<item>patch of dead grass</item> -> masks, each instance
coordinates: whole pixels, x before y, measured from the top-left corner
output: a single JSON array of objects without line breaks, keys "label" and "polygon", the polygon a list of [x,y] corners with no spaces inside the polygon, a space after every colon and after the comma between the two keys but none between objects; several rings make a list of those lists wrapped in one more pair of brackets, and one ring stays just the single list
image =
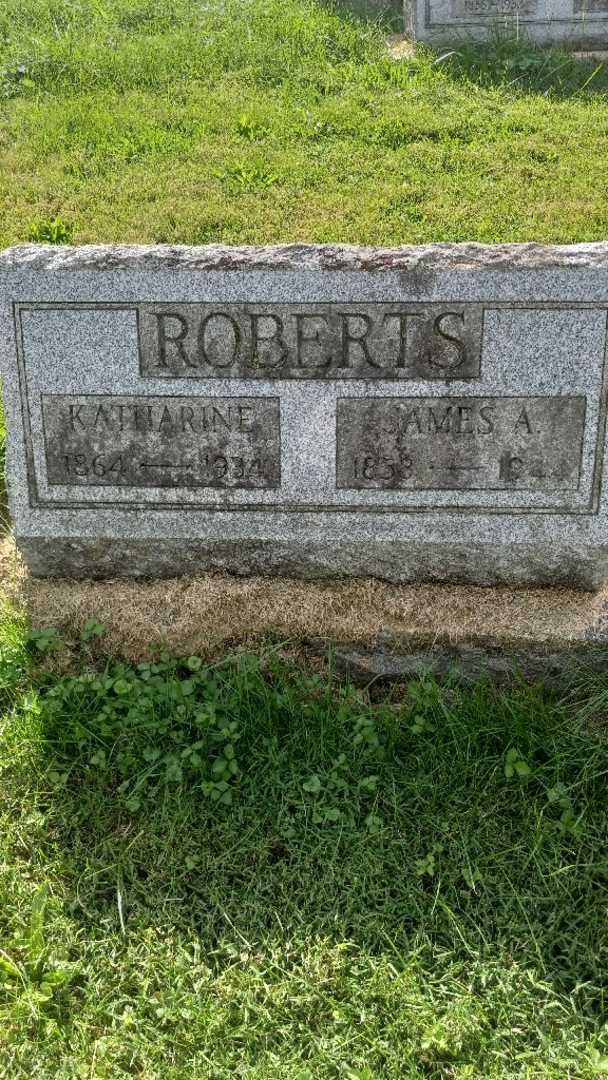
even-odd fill
[{"label": "patch of dead grass", "polygon": [[387,36],[386,43],[389,56],[395,60],[412,59],[415,55],[415,43],[404,33],[394,33]]},{"label": "patch of dead grass", "polygon": [[203,574],[197,577],[142,581],[83,581],[32,578],[21,562],[11,537],[0,541],[0,582],[5,598],[25,613],[35,628],[54,626],[66,640],[78,636],[87,620],[94,618],[107,628],[101,644],[104,653],[138,659],[148,655],[152,645],[164,644],[177,654],[197,654],[209,659],[238,644],[250,647],[267,638],[298,642],[322,639],[341,643],[413,645],[475,643],[498,645],[529,644],[564,647],[585,641],[608,604],[608,590],[595,594],[566,589],[529,589],[489,588],[460,585],[429,585],[397,586],[372,579],[339,579],[316,581],[256,577],[238,578],[222,574]]}]

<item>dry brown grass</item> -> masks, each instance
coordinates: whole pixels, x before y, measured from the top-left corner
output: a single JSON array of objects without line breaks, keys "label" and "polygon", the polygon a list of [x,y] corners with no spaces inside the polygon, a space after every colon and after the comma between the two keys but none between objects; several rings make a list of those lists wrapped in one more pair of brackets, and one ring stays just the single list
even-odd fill
[{"label": "dry brown grass", "polygon": [[415,44],[405,33],[394,33],[387,36],[387,49],[390,57],[395,60],[410,59],[415,55]]},{"label": "dry brown grass", "polygon": [[560,647],[583,641],[608,603],[608,591],[593,594],[564,589],[520,589],[430,585],[396,586],[370,579],[303,582],[289,579],[239,578],[218,574],[144,582],[107,581],[97,582],[31,578],[21,562],[11,538],[0,540],[0,578],[5,598],[25,613],[35,628],[53,626],[68,640],[78,635],[88,619],[94,618],[106,627],[103,652],[138,659],[148,654],[151,645],[162,643],[178,654],[218,655],[230,645],[253,645],[268,638],[294,642],[323,639],[328,641],[403,645],[477,643],[497,645],[533,644]]}]

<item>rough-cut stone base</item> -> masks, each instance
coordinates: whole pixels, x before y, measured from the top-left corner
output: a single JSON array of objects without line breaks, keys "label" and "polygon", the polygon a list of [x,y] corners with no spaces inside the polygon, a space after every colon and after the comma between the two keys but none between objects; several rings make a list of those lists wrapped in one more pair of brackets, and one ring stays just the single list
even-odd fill
[{"label": "rough-cut stone base", "polygon": [[479,585],[545,585],[597,590],[608,577],[608,547],[579,549],[560,545],[449,545],[391,542],[303,544],[272,541],[210,542],[164,538],[158,541],[46,537],[17,537],[19,547],[32,574],[39,577],[110,578],[164,578],[218,571],[241,575],[278,575],[311,579],[337,577],[373,577],[397,584],[417,582],[466,582]]}]

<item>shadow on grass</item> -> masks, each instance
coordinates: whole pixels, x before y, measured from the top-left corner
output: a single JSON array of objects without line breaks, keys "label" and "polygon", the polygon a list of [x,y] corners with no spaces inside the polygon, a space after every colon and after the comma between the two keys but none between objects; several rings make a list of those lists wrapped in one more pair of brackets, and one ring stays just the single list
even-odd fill
[{"label": "shadow on grass", "polygon": [[577,994],[594,1010],[603,1000],[608,953],[603,916],[608,875],[605,788],[608,746],[577,714],[532,687],[500,692],[482,684],[466,691],[422,681],[373,705],[363,693],[287,667],[283,662],[245,657],[212,670],[166,659],[136,668],[116,664],[110,672],[52,681],[42,691],[41,766],[48,789],[48,808],[62,868],[81,920],[118,924],[117,884],[123,882],[123,915],[128,923],[170,924],[193,928],[213,948],[229,928],[252,943],[281,927],[284,933],[351,939],[372,952],[392,942],[396,955],[406,955],[420,943],[450,951],[458,961],[490,951],[536,969],[564,992]]},{"label": "shadow on grass", "polygon": [[542,94],[556,98],[602,95],[608,93],[608,65],[602,61],[582,58],[563,48],[541,46],[532,41],[498,30],[485,42],[479,42],[464,36],[445,46],[434,61],[458,81],[471,82],[485,89],[495,87],[508,90],[514,93]]},{"label": "shadow on grass", "polygon": [[399,32],[403,30],[403,5],[401,0],[321,0],[321,6],[348,17],[354,16],[363,21],[370,21],[378,23],[388,31]]}]

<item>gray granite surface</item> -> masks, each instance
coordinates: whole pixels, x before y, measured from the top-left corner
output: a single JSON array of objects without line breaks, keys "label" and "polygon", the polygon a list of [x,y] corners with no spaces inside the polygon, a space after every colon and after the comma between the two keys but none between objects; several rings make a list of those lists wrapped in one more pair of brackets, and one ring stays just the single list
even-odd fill
[{"label": "gray granite surface", "polygon": [[444,244],[391,250],[292,245],[282,248],[87,247],[83,248],[21,247],[0,253],[0,361],[9,426],[8,472],[10,504],[18,543],[34,573],[99,577],[185,574],[203,569],[310,576],[370,574],[393,581],[452,580],[492,583],[568,583],[593,589],[608,579],[608,526],[604,479],[605,359],[608,307],[608,243],[570,246]]}]

